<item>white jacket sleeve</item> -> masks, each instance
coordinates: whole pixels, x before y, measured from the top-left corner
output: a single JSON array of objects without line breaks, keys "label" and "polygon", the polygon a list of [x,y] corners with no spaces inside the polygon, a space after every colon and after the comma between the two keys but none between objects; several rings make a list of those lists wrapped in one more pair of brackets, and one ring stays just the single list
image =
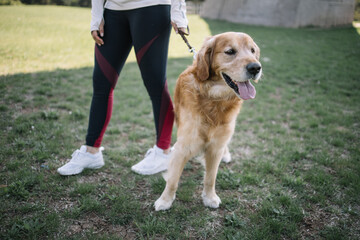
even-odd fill
[{"label": "white jacket sleeve", "polygon": [[92,0],[91,16],[90,31],[99,30],[99,28],[102,18],[103,20],[104,4],[104,0]]},{"label": "white jacket sleeve", "polygon": [[175,23],[176,24],[178,28],[187,28],[188,26],[188,22],[186,14],[186,5],[185,0],[171,0],[171,21]]}]

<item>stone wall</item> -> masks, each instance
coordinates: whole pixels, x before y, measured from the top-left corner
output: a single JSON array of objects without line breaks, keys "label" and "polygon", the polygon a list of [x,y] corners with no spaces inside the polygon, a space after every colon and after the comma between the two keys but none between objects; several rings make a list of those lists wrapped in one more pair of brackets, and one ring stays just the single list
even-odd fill
[{"label": "stone wall", "polygon": [[200,14],[203,17],[213,19],[219,19],[233,22],[256,25],[292,27],[303,27],[307,26],[326,27],[346,25],[351,24],[354,16],[355,0],[206,0],[203,5]]}]

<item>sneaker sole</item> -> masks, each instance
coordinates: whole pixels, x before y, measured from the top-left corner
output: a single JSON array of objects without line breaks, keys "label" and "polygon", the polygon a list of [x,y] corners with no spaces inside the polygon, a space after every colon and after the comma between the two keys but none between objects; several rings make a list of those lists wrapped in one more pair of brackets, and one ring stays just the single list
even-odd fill
[{"label": "sneaker sole", "polygon": [[106,164],[103,163],[99,165],[93,165],[85,167],[85,168],[90,169],[97,169],[101,168]]},{"label": "sneaker sole", "polygon": [[151,175],[159,173],[167,170],[167,168],[159,168],[148,170],[149,171],[144,170],[140,170],[132,167],[131,170],[141,175]]},{"label": "sneaker sole", "polygon": [[76,175],[82,172],[83,170],[84,169],[72,172],[64,172],[57,170],[58,173],[63,176],[67,176]]},{"label": "sneaker sole", "polygon": [[102,168],[105,164],[100,164],[102,165],[96,165],[88,166],[82,169],[77,170],[79,171],[69,172],[63,172],[60,170],[61,171],[57,170],[57,171],[60,175],[67,176],[80,174],[84,169],[98,169]]}]

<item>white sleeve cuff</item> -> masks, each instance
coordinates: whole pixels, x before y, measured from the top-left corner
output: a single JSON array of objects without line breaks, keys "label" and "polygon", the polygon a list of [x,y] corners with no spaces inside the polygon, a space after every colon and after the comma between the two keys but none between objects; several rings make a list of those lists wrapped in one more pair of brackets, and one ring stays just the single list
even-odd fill
[{"label": "white sleeve cuff", "polygon": [[91,16],[90,31],[99,30],[99,28],[101,21],[103,18],[104,4],[104,0],[92,0]]},{"label": "white sleeve cuff", "polygon": [[188,26],[188,22],[186,14],[186,5],[185,0],[171,0],[171,21],[175,23],[176,24],[178,28],[187,28]]}]

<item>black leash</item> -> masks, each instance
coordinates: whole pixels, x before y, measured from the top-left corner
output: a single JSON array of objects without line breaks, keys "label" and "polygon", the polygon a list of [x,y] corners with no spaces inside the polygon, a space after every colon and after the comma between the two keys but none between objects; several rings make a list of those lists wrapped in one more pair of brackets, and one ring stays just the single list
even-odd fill
[{"label": "black leash", "polygon": [[[189,35],[189,34],[184,32],[180,30],[178,32],[182,38],[189,49],[189,52],[192,53],[193,53],[193,58],[195,59],[197,52],[196,53],[195,48],[190,45],[185,35]],[[188,30],[189,32],[189,29]]]}]

